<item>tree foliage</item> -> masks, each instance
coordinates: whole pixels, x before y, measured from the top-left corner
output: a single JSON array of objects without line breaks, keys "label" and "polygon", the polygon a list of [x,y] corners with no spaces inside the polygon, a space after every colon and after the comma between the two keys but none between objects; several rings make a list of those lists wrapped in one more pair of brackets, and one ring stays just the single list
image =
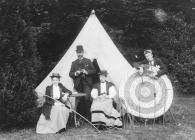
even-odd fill
[{"label": "tree foliage", "polygon": [[38,71],[41,65],[40,59],[38,55],[36,44],[36,38],[37,30],[31,26],[27,24],[23,17],[25,12],[24,1],[15,3],[14,1],[9,1],[11,2],[1,4],[1,9],[0,32],[1,36],[0,45],[0,53],[1,51],[0,60],[0,75],[1,79],[0,86],[0,92],[2,100],[1,101],[1,121],[5,123],[7,126],[11,126],[29,124],[35,121],[36,118],[35,115],[36,106],[35,101],[36,97],[33,91],[36,86],[36,83],[38,79]]}]

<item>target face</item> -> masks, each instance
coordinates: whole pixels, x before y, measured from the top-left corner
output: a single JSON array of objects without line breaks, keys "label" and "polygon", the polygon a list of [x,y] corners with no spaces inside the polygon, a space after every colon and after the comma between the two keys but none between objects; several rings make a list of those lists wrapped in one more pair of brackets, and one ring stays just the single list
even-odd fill
[{"label": "target face", "polygon": [[173,90],[172,85],[170,81],[167,77],[166,75],[161,76],[158,80],[153,79],[145,75],[140,76],[138,72],[136,72],[130,76],[125,80],[123,85],[120,87],[119,92],[119,96],[123,98],[128,112],[135,116],[143,118],[154,118],[158,117],[162,115],[170,108],[173,98]]}]

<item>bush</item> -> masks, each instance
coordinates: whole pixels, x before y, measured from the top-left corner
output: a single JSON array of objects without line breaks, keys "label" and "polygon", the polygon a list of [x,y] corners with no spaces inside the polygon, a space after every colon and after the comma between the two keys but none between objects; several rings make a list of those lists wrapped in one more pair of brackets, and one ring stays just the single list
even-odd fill
[{"label": "bush", "polygon": [[38,72],[41,65],[40,59],[37,52],[36,45],[36,40],[37,32],[36,28],[29,26],[21,16],[17,11],[18,5],[11,4],[3,5],[1,10],[4,11],[8,10],[9,16],[5,13],[1,15],[0,26],[1,24],[1,28],[0,53],[1,51],[0,60],[1,60],[0,65],[0,80],[1,78],[0,87],[0,93],[1,97],[0,102],[1,106],[0,108],[0,112],[3,116],[1,121],[3,122],[5,126],[9,127],[10,126],[22,126],[26,124],[30,124],[37,121],[36,97],[33,91],[37,84],[37,81],[39,78]]}]

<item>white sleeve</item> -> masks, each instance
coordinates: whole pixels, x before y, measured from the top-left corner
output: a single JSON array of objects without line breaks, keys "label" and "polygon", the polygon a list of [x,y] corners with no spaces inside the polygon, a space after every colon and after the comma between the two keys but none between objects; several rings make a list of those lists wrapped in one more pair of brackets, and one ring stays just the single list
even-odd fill
[{"label": "white sleeve", "polygon": [[98,90],[94,88],[93,88],[91,92],[91,97],[94,99],[98,97]]},{"label": "white sleeve", "polygon": [[116,94],[116,90],[114,86],[111,86],[109,89],[109,98],[114,98],[115,97],[117,93]]}]

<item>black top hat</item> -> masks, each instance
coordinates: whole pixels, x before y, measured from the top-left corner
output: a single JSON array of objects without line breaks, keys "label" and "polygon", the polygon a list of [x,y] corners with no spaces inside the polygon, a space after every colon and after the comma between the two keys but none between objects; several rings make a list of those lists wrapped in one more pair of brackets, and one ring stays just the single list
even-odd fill
[{"label": "black top hat", "polygon": [[99,73],[99,75],[102,75],[107,76],[108,72],[105,70],[101,70]]},{"label": "black top hat", "polygon": [[84,50],[82,45],[77,45],[76,48],[76,52],[79,53],[83,52]]},{"label": "black top hat", "polygon": [[61,77],[59,73],[52,73],[51,77],[50,75],[51,78],[55,77],[60,78]]}]

